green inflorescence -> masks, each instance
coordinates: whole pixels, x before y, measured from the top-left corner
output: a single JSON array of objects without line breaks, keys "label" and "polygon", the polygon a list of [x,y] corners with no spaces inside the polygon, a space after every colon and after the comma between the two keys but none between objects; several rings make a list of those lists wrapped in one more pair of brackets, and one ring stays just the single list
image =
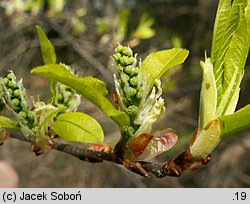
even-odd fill
[{"label": "green inflorescence", "polygon": [[138,79],[139,67],[138,69],[137,62],[135,54],[134,56],[132,50],[128,47],[123,46],[119,44],[115,49],[115,53],[113,56],[114,60],[116,63],[117,70],[118,74],[118,82],[120,87],[121,103],[120,109],[128,114],[131,120],[131,126],[128,126],[124,127],[124,133],[131,137],[137,128],[137,125],[134,124],[133,121],[139,110],[139,107],[141,99],[142,92],[141,88],[141,84]]},{"label": "green inflorescence", "polygon": [[5,78],[1,78],[1,86],[0,90],[2,97],[2,99],[7,108],[9,108],[14,114],[18,121],[20,125],[21,126],[25,127],[30,130],[30,133],[34,133],[35,134],[36,125],[35,124],[34,113],[31,111],[29,111],[29,106],[26,97],[26,91],[21,80],[19,82],[16,78],[13,72],[10,72]]},{"label": "green inflorescence", "polygon": [[130,118],[130,126],[123,127],[122,131],[124,134],[126,139],[139,135],[143,133],[150,133],[151,129],[152,123],[155,122],[164,111],[164,101],[161,97],[161,93],[160,80],[155,78],[154,82],[154,86],[151,90],[149,87],[149,82],[150,76],[140,74],[140,69],[141,63],[137,67],[137,62],[136,55],[133,54],[132,50],[128,47],[119,44],[115,49],[115,53],[113,56],[116,65],[118,76],[114,75],[114,79],[118,101],[118,105],[120,110],[126,112]]},{"label": "green inflorescence", "polygon": [[[78,95],[75,90],[68,86],[64,84],[57,82],[55,88],[55,97],[52,104],[59,108],[64,107],[66,112],[76,111],[76,110],[80,104],[81,101],[79,93]],[[69,71],[74,74],[72,68],[64,64],[60,64],[63,66]]]}]

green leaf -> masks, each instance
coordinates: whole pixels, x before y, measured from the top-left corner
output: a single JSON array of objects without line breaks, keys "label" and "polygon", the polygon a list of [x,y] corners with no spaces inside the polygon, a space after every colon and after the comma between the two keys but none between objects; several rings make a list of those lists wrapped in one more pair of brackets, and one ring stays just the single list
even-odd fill
[{"label": "green leaf", "polygon": [[[211,56],[212,63],[217,57],[218,51],[221,50],[220,44],[221,46],[222,41],[225,41],[224,36],[228,24],[230,11],[231,11],[231,0],[220,0],[218,7],[215,21],[214,26],[212,44],[212,46],[211,51],[212,49]],[[230,30],[232,30],[231,28]]]},{"label": "green leaf", "polygon": [[88,143],[97,142],[102,142],[104,138],[103,132],[101,127],[97,121],[88,115],[83,113],[77,112],[68,112],[70,113],[65,113],[58,116],[57,120],[54,123],[52,127],[53,131],[57,134],[62,138],[66,140],[74,141],[79,142],[84,142]]},{"label": "green leaf", "polygon": [[225,56],[224,71],[223,88],[225,92],[224,93],[221,99],[221,101],[218,107],[217,114],[218,116],[226,114],[231,114],[235,111],[236,104],[234,104],[234,108],[231,107],[232,101],[235,100],[234,93],[239,91],[239,87],[244,73],[244,68],[248,54],[249,48],[249,44],[250,40],[248,33],[248,27],[246,18],[241,9],[240,12],[240,20],[238,24],[238,27],[233,36],[229,47],[227,52]]},{"label": "green leaf", "polygon": [[[225,114],[229,114],[236,109],[235,108],[236,105],[233,107],[229,104],[237,104],[237,98],[234,93],[239,91],[239,87],[243,74],[243,70],[245,63],[249,47],[249,40],[248,33],[249,29],[247,9],[249,6],[246,8],[248,0],[234,0],[233,2],[230,0],[221,0],[218,7],[214,29],[212,45],[211,60],[214,66],[214,71],[216,82],[218,100],[217,103],[217,109],[218,107],[217,116]],[[244,12],[245,8],[247,10]],[[231,84],[235,82],[235,84]]]},{"label": "green leaf", "polygon": [[229,2],[230,6],[230,7],[224,10],[225,14],[221,20],[221,24],[217,25],[218,27],[218,35],[213,37],[215,38],[212,45],[214,45],[212,52],[212,54],[213,58],[211,59],[214,64],[214,72],[215,76],[218,95],[218,106],[220,102],[223,94],[226,88],[224,85],[224,75],[225,67],[224,69],[225,56],[228,50],[234,33],[237,28],[238,24],[240,7],[234,3],[232,8],[231,5],[231,1]]},{"label": "green leaf", "polygon": [[162,76],[168,69],[184,62],[188,55],[188,50],[178,48],[174,48],[169,50],[164,50],[152,53],[146,57],[143,61],[141,65],[140,73],[145,79],[150,75],[149,89],[151,89],[154,83],[155,79],[156,79]]},{"label": "green leaf", "polygon": [[[37,31],[39,39],[41,51],[44,63],[45,64],[52,64],[56,63],[56,55],[55,50],[53,45],[47,37],[43,30],[42,30],[40,26],[36,26]],[[54,86],[54,82],[53,80],[49,80],[49,84],[50,92],[53,98],[54,94],[55,96]]]},{"label": "green leaf", "polygon": [[20,127],[18,127],[18,123],[6,117],[2,116],[0,116],[0,129],[3,128],[16,130],[20,130]]},{"label": "green leaf", "polygon": [[231,135],[240,131],[246,129],[250,127],[250,105],[247,105],[239,110],[233,114],[223,116],[219,117],[219,118],[221,125],[221,137],[225,137]]},{"label": "green leaf", "polygon": [[76,77],[62,66],[57,64],[49,64],[51,65],[46,65],[38,67],[32,69],[32,74],[36,74],[58,81],[71,87],[74,89],[84,97],[90,101],[103,111],[103,112],[115,122],[116,122],[119,127],[123,127],[124,126],[129,125],[129,119],[128,115],[124,112],[119,111],[115,109],[110,101],[105,97],[108,92],[104,83],[98,79],[90,76],[86,77]]},{"label": "green leaf", "polygon": [[56,63],[56,56],[54,47],[47,37],[43,30],[38,26],[36,26],[38,35],[39,38],[41,51],[44,62],[44,64],[52,64]]}]

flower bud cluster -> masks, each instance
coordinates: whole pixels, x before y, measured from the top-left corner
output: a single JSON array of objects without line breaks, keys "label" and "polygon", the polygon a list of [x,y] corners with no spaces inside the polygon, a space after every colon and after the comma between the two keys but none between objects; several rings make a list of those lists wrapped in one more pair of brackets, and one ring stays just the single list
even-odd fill
[{"label": "flower bud cluster", "polygon": [[[55,92],[56,92],[53,106],[54,105],[60,108],[60,107],[64,107],[66,110],[66,112],[76,111],[76,110],[80,104],[81,101],[79,93],[78,95],[75,90],[68,86],[58,82],[56,83]],[[73,70],[68,66],[64,64],[60,64],[63,66],[69,71],[73,74],[74,74]]]},{"label": "flower bud cluster", "polygon": [[[116,90],[116,103],[119,109],[126,112],[130,118],[130,126],[123,127],[123,132],[126,138],[127,139],[145,133],[150,133],[151,131],[152,125],[160,116],[165,110],[164,105],[164,101],[161,97],[162,92],[160,79],[154,79],[154,86],[150,91],[149,84],[150,73],[147,77],[144,73],[143,77],[138,67],[136,57],[130,48],[119,44],[115,49],[115,53],[113,56],[117,68],[118,76],[114,75],[114,78]],[[139,65],[140,68],[140,62]]]},{"label": "flower bud cluster", "polygon": [[137,114],[139,110],[139,106],[142,96],[142,88],[141,84],[138,79],[139,69],[137,66],[136,54],[134,56],[132,50],[128,47],[123,46],[119,44],[115,49],[115,53],[113,56],[113,58],[116,63],[117,70],[118,74],[118,79],[115,77],[116,88],[118,89],[119,99],[120,99],[119,104],[121,110],[126,112],[129,116],[131,120],[131,126],[124,128],[124,132],[130,136],[135,132],[136,128],[133,123],[133,121]]},{"label": "flower bud cluster", "polygon": [[28,110],[28,105],[26,97],[26,92],[23,85],[21,79],[19,82],[16,78],[13,72],[11,72],[6,76],[8,77],[2,78],[0,79],[1,83],[1,87],[0,91],[2,96],[2,99],[6,106],[12,111],[19,122],[21,126],[25,126],[30,129],[33,129],[35,126],[34,118],[34,114],[33,112]]}]

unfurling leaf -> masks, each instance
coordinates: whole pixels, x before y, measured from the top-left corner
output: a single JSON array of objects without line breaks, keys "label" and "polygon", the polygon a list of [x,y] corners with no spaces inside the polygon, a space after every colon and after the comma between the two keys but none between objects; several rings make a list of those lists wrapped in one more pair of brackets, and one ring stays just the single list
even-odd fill
[{"label": "unfurling leaf", "polygon": [[[45,64],[55,64],[56,62],[56,55],[55,50],[53,45],[47,37],[43,30],[42,30],[40,26],[36,26],[39,39],[40,45],[40,47],[44,63]],[[49,84],[51,96],[53,97],[55,93],[54,92],[54,81],[50,79],[49,80]]]},{"label": "unfurling leaf", "polygon": [[248,53],[250,40],[249,33],[249,17],[248,10],[250,5],[248,0],[236,0],[232,2],[231,0],[220,0],[218,8],[214,27],[211,57],[211,63],[213,64],[216,83],[217,93],[217,108],[216,115],[219,116],[223,115],[232,114],[235,110],[239,96],[239,88],[243,75],[244,71],[243,71]]},{"label": "unfurling leaf", "polygon": [[153,134],[153,137],[151,141],[150,141],[142,155],[139,158],[139,160],[147,160],[152,158],[162,153],[167,151],[173,147],[176,143],[178,139],[178,137],[177,133],[173,129],[169,128],[163,130],[157,131]]},{"label": "unfurling leaf", "polygon": [[94,119],[88,115],[83,113],[77,112],[68,112],[70,113],[65,113],[58,116],[58,117],[52,126],[53,131],[57,134],[63,139],[78,142],[84,142],[88,143],[97,142],[102,142],[104,138],[103,132],[101,127],[99,123]]},{"label": "unfurling leaf", "polygon": [[36,74],[58,81],[71,87],[80,94],[84,97],[90,101],[103,111],[106,115],[116,122],[120,127],[122,127],[129,124],[129,119],[126,113],[115,109],[110,101],[105,97],[108,92],[104,83],[100,80],[96,78],[90,76],[86,77],[77,77],[75,76],[67,70],[66,70],[64,66],[56,64],[50,64],[48,65],[40,66],[32,69],[32,74]]},{"label": "unfurling leaf", "polygon": [[188,50],[178,48],[174,48],[169,50],[164,50],[152,53],[146,57],[143,61],[141,65],[140,74],[146,79],[150,74],[150,78],[149,89],[151,89],[154,83],[155,79],[160,78],[168,69],[184,62],[188,55]]},{"label": "unfurling leaf", "polygon": [[132,139],[127,144],[128,148],[131,150],[137,161],[138,159],[143,153],[151,140],[152,140],[153,136],[154,135],[150,134],[145,133],[138,136],[139,137],[135,137]]},{"label": "unfurling leaf", "polygon": [[41,51],[44,62],[44,64],[52,64],[56,63],[56,56],[54,47],[47,37],[43,30],[42,30],[40,26],[36,26],[38,35],[39,38]]},{"label": "unfurling leaf", "polygon": [[153,134],[149,134],[145,133],[133,138],[132,139],[128,141],[127,145],[128,149],[127,153],[125,153],[125,159],[127,156],[131,160],[147,160],[152,158],[172,148],[176,143],[178,139],[178,136],[176,132],[172,129],[168,128],[163,130],[158,131]]}]

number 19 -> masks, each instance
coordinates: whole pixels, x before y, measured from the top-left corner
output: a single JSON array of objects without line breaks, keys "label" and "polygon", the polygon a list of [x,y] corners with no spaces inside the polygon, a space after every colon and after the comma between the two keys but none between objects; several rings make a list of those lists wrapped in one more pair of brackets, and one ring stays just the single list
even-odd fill
[{"label": "number 19", "polygon": [[246,200],[246,192],[237,192],[235,193],[236,199],[237,200]]}]

